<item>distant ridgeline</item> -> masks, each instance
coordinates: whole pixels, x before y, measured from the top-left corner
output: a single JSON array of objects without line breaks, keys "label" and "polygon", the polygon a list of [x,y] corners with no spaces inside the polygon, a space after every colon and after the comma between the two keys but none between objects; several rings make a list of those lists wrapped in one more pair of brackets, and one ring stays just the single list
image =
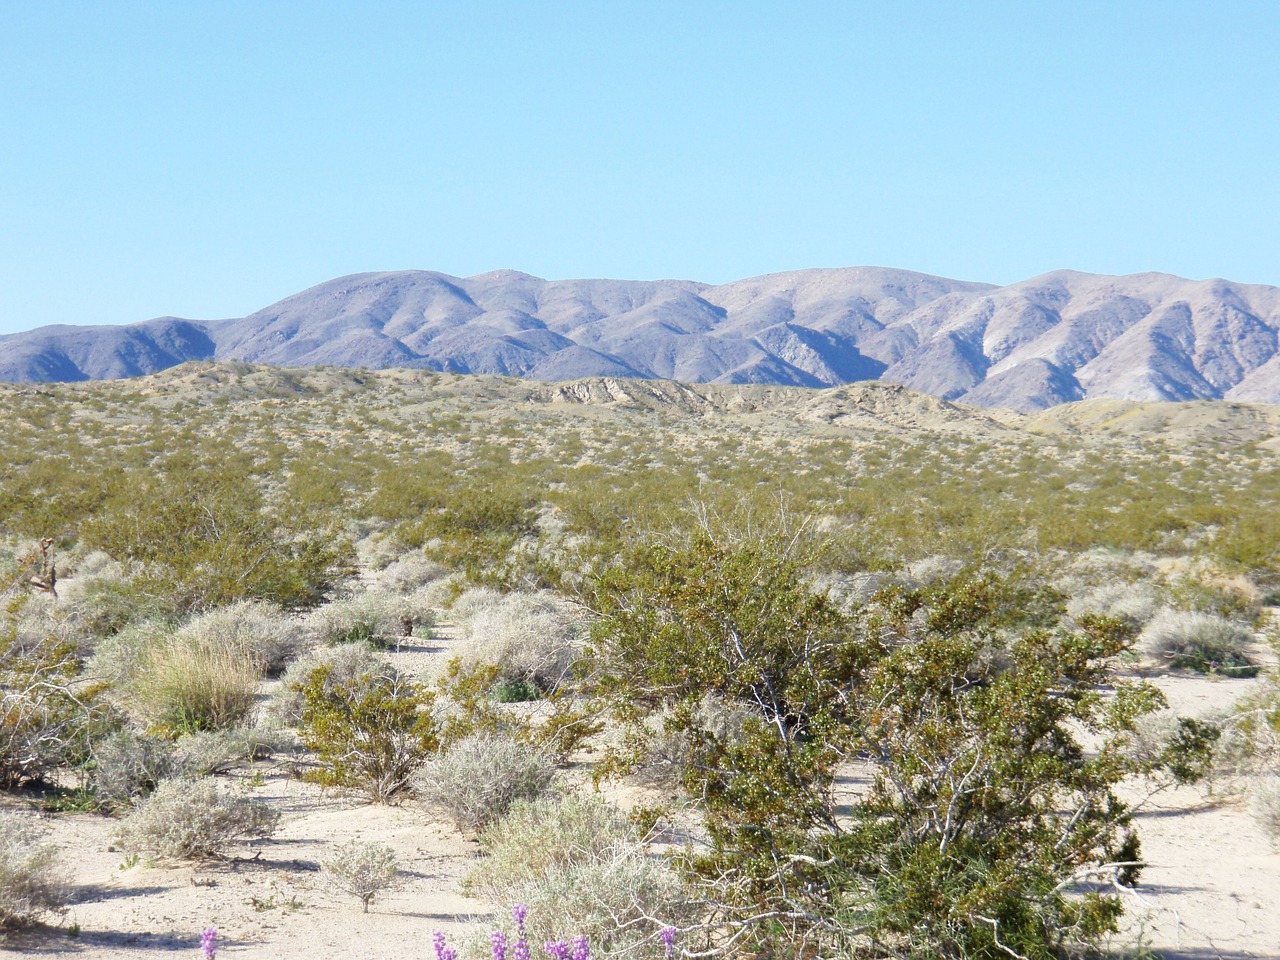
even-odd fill
[{"label": "distant ridgeline", "polygon": [[155,372],[191,360],[236,359],[282,366],[400,367],[560,381],[589,377],[663,379],[689,383],[774,384],[817,388],[877,378],[953,401],[1031,411],[1089,397],[1151,401],[1212,399],[1280,403],[1280,288],[1216,280],[1193,281],[1156,273],[1116,277],[1060,271],[1004,287],[864,266],[779,273],[716,286],[689,281],[545,280],[509,270],[462,279],[427,270],[358,274],[320,284],[243,318],[203,322],[169,317],[118,327],[49,326],[0,338],[0,381],[37,382],[122,378]]}]

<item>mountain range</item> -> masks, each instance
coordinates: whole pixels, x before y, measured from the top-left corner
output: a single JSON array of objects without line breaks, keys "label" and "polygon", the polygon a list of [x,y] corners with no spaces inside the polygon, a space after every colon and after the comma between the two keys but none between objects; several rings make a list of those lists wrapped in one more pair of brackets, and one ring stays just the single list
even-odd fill
[{"label": "mountain range", "polygon": [[693,383],[758,383],[818,387],[877,379],[966,404],[1032,411],[1087,397],[1147,401],[1212,399],[1280,403],[1280,288],[1148,273],[1117,277],[1060,271],[1005,286],[955,280],[890,268],[856,267],[785,272],[716,285],[688,281],[546,280],[506,269],[463,279],[428,270],[357,274],[322,283],[242,318],[202,321],[165,317],[125,326],[50,326],[0,337],[0,381],[38,382],[117,378],[152,373],[190,360],[237,359],[282,366],[405,367],[561,381],[590,377],[661,379]]}]

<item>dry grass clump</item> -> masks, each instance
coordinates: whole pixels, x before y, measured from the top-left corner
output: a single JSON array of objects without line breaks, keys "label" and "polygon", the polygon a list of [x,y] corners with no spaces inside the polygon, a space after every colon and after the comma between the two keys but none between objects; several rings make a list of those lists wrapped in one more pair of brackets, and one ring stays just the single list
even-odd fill
[{"label": "dry grass clump", "polygon": [[198,859],[220,857],[231,844],[271,836],[281,816],[261,801],[222,791],[212,778],[166,780],[121,823],[116,835],[118,841],[127,852],[143,853],[162,859]]},{"label": "dry grass clump", "polygon": [[249,719],[255,707],[261,670],[260,662],[231,646],[207,645],[190,637],[171,635],[140,652],[141,668],[127,688],[127,702],[142,720],[157,729],[172,733],[225,729],[242,725]]},{"label": "dry grass clump", "polygon": [[484,830],[479,840],[486,855],[464,881],[465,888],[496,902],[529,905],[529,939],[534,942],[555,939],[570,930],[588,938],[593,948],[605,955],[621,953],[650,937],[658,925],[678,922],[688,915],[689,892],[668,862],[647,850],[639,829],[620,811],[597,798],[572,795],[513,804],[508,816]]},{"label": "dry grass clump", "polygon": [[57,848],[42,841],[43,832],[36,817],[9,811],[0,811],[0,932],[34,924],[45,914],[62,911],[70,900],[71,886],[61,867],[61,857]]},{"label": "dry grass clump", "polygon": [[173,734],[244,727],[255,709],[260,678],[282,667],[306,647],[305,633],[274,605],[253,601],[242,601],[199,615],[176,629],[157,622],[135,624],[101,644],[92,664],[92,673],[112,680],[124,709],[142,723]]},{"label": "dry grass clump", "polygon": [[1139,637],[1139,647],[1156,661],[1173,669],[1190,669],[1202,672],[1214,672],[1232,676],[1254,676],[1259,669],[1247,657],[1247,651],[1254,638],[1253,632],[1247,627],[1214,614],[1166,609],[1157,614],[1146,626]]},{"label": "dry grass clump", "polygon": [[503,680],[531,683],[545,690],[554,689],[567,677],[585,639],[585,624],[573,605],[549,592],[499,594],[492,590],[478,589],[464,592],[452,608],[462,634],[456,649],[465,669],[491,664],[498,667]]},{"label": "dry grass clump", "polygon": [[476,831],[503,817],[515,801],[537,799],[549,790],[556,774],[555,764],[535,748],[510,738],[484,734],[478,734],[460,740],[444,753],[427,763],[415,778],[413,789],[427,803],[445,813],[461,830]]}]

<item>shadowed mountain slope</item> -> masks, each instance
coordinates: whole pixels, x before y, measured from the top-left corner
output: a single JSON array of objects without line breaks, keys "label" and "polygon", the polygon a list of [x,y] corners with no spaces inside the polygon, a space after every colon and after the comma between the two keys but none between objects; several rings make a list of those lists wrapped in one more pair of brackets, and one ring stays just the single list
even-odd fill
[{"label": "shadowed mountain slope", "polygon": [[286,366],[403,367],[465,373],[490,373],[552,381],[591,377],[654,378],[694,383],[769,384],[818,387],[878,378],[949,400],[1032,411],[1087,397],[1143,401],[1221,399],[1261,402],[1280,401],[1280,288],[1150,274],[1115,277],[1060,271],[1004,287],[939,278],[902,270],[867,267],[792,271],[715,286],[688,281],[545,280],[505,269],[464,279],[425,270],[359,274],[322,283],[243,318],[203,323],[166,318],[126,327],[50,327],[0,338],[0,379],[23,382],[136,376],[192,359],[236,359]]}]

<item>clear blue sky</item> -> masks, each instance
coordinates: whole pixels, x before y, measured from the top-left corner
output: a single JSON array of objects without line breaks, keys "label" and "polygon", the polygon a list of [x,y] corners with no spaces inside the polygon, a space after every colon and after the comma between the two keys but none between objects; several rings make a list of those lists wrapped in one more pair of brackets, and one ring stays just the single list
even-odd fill
[{"label": "clear blue sky", "polygon": [[51,323],[123,323],[169,314],[204,319],[240,315],[342,273],[419,267],[463,276],[508,266],[546,277],[686,278],[717,282],[798,267],[879,264],[980,281],[1011,282],[1061,267],[1114,274],[1150,270],[1280,285],[1280,2],[651,2],[458,3],[76,2],[0,0],[0,333]]}]

